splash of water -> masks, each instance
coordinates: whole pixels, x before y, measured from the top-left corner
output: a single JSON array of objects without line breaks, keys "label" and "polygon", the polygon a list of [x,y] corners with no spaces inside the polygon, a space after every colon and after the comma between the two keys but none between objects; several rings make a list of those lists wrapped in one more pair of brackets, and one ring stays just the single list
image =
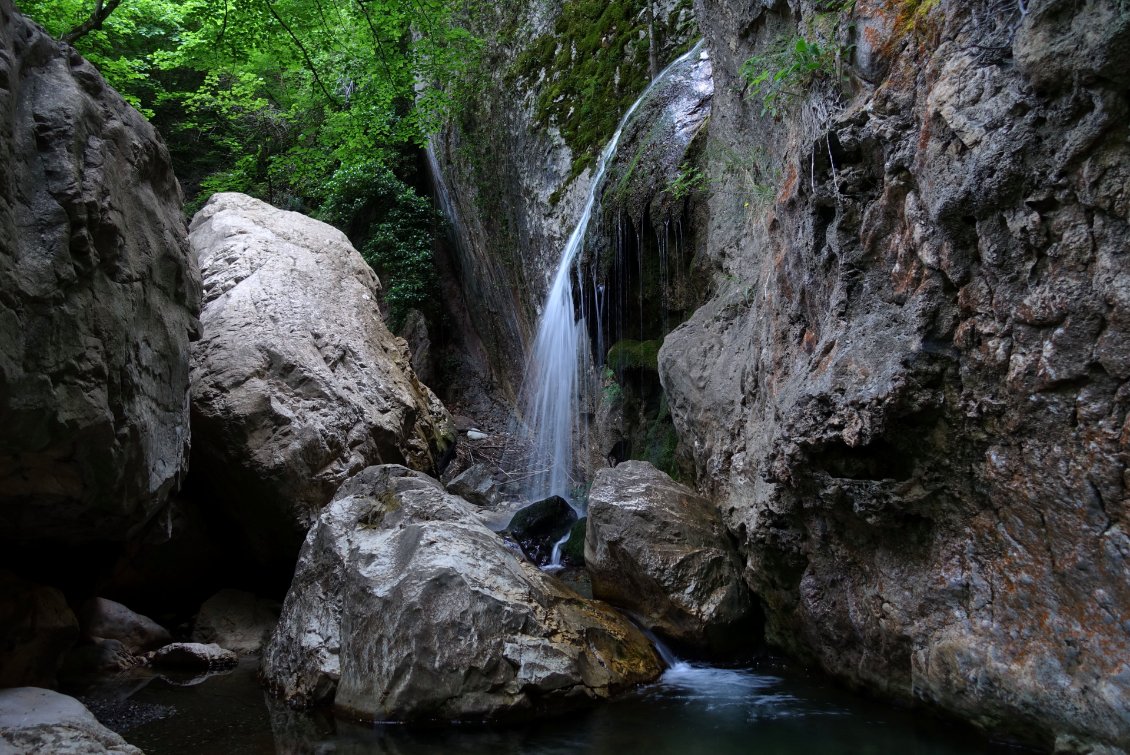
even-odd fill
[{"label": "splash of water", "polygon": [[[559,494],[577,508],[573,494],[575,437],[585,435],[585,428],[581,427],[581,388],[590,370],[591,360],[584,314],[576,318],[573,291],[573,266],[577,263],[607,164],[615,153],[623,129],[644,99],[680,64],[698,54],[702,46],[701,41],[658,74],[622,117],[613,136],[600,154],[583,211],[565,246],[543,309],[521,392],[526,441],[528,445],[526,494],[532,501]],[[583,282],[578,269],[576,277],[581,286]]]}]

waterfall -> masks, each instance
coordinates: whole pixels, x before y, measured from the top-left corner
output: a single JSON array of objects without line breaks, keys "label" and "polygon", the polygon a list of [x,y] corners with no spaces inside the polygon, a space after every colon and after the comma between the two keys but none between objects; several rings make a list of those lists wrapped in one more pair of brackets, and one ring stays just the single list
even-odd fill
[{"label": "waterfall", "polygon": [[[700,52],[700,41],[689,51],[668,65],[648,86],[622,117],[613,136],[600,154],[583,211],[565,246],[542,312],[535,341],[528,361],[521,395],[525,441],[528,445],[526,494],[532,501],[558,494],[577,507],[572,490],[579,481],[574,479],[574,439],[576,429],[583,435],[580,388],[588,375],[591,361],[584,312],[576,319],[573,291],[573,265],[577,263],[607,164],[615,152],[624,127],[640,104],[675,67]],[[582,275],[577,270],[578,285],[583,285]]]}]

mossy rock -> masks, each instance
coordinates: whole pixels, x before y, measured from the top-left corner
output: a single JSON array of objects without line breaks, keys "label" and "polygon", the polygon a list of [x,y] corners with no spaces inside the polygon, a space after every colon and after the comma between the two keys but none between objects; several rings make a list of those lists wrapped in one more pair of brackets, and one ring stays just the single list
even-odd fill
[{"label": "mossy rock", "polygon": [[658,371],[658,352],[662,342],[656,339],[645,341],[640,341],[629,339],[624,339],[616,343],[609,349],[606,363],[616,370],[633,369],[645,369],[653,371]]},{"label": "mossy rock", "polygon": [[571,528],[577,517],[576,513],[567,501],[559,496],[552,496],[546,499],[530,504],[515,513],[504,533],[518,543],[524,553],[531,561],[540,566],[549,562],[554,544]]},{"label": "mossy rock", "polygon": [[587,516],[577,520],[571,528],[569,538],[562,547],[561,557],[564,565],[569,566],[583,567],[585,564],[584,549],[586,533]]},{"label": "mossy rock", "polygon": [[[566,0],[552,32],[534,39],[517,58],[506,73],[507,83],[538,82],[543,71],[544,78],[537,87],[536,116],[540,126],[556,124],[575,156],[569,180],[573,179],[594,162],[599,149],[612,134],[622,114],[646,87],[650,78],[647,12],[651,4],[640,0]],[[653,27],[663,62],[674,59],[690,42],[694,30],[680,27],[678,10],[691,8],[690,0],[680,0],[676,12],[655,19]]]}]

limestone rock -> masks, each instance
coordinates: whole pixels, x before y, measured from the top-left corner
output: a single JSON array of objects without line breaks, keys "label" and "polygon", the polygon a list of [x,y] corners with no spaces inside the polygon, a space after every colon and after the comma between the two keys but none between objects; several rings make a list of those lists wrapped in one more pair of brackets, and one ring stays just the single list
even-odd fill
[{"label": "limestone rock", "polygon": [[189,439],[188,344],[198,327],[200,277],[186,243],[180,191],[164,143],[143,117],[107,86],[94,67],[16,12],[9,0],[0,0],[0,369],[0,538],[62,541],[123,540],[150,518],[179,485],[187,468]]},{"label": "limestone rock", "polygon": [[208,644],[179,642],[169,644],[147,654],[144,658],[145,663],[155,668],[191,671],[212,671],[233,668],[238,664],[238,656],[233,652],[213,643]]},{"label": "limestone rock", "polygon": [[715,507],[707,500],[644,461],[629,461],[598,471],[590,491],[584,553],[595,596],[625,607],[655,632],[681,645],[702,651],[725,652],[756,643],[755,604],[742,576],[743,565]]},{"label": "limestone rock", "polygon": [[142,751],[126,742],[121,736],[100,724],[91,712],[76,699],[50,690],[32,687],[0,689],[0,753],[50,753],[54,755],[142,755]]},{"label": "limestone rock", "polygon": [[54,588],[27,582],[6,571],[0,571],[0,687],[12,687],[25,685],[55,687],[57,671],[64,655],[80,635],[78,623],[62,592]]},{"label": "limestone rock", "polygon": [[216,194],[192,221],[190,239],[204,274],[203,338],[193,349],[192,390],[194,434],[193,477],[209,487],[239,525],[259,561],[290,567],[306,530],[343,480],[373,463],[398,462],[432,471],[454,436],[449,415],[439,401],[413,374],[404,342],[388,333],[376,306],[380,282],[339,230],[296,213],[283,211],[241,194]]},{"label": "limestone rock", "polygon": [[660,667],[653,650],[638,630],[611,609],[580,597],[506,548],[499,537],[476,522],[469,504],[445,492],[437,481],[396,465],[369,468],[346,483],[307,536],[279,627],[264,655],[263,677],[275,693],[298,705],[332,701],[340,714],[365,720],[481,719],[518,716],[570,707],[656,677]]},{"label": "limestone rock", "polygon": [[451,494],[461,497],[473,504],[483,507],[492,507],[498,503],[501,495],[498,482],[494,478],[485,464],[474,464],[451,480],[446,487]]},{"label": "limestone rock", "polygon": [[410,364],[418,379],[426,385],[432,385],[436,376],[435,371],[431,340],[428,330],[426,318],[420,311],[413,309],[408,311],[398,334],[407,344],[410,356]]},{"label": "limestone rock", "polygon": [[95,598],[86,602],[79,610],[79,621],[84,633],[89,637],[121,641],[128,651],[136,654],[157,648],[172,641],[172,637],[168,631],[148,617],[138,614],[121,604],[104,598]]},{"label": "limestone rock", "polygon": [[[883,61],[867,70],[876,85],[843,94],[817,85],[782,119],[760,118],[760,103],[734,86],[744,61],[805,30],[817,3],[767,4],[726,0],[697,6],[718,81],[710,126],[712,188],[702,253],[714,272],[715,296],[663,342],[658,364],[682,446],[694,460],[701,488],[716,498],[745,556],[747,579],[766,607],[767,638],[858,686],[927,704],[1050,750],[1057,741],[1130,749],[1130,499],[1127,495],[1127,379],[1130,375],[1130,249],[1129,15],[1109,0],[1049,0],[1021,8],[980,1],[934,6],[908,33],[880,0],[861,0],[857,7],[889,18],[863,27]],[[732,197],[750,194],[742,175],[726,172],[726,154],[747,154],[755,146],[775,156],[764,175],[773,193],[755,212],[736,207]]]},{"label": "limestone rock", "polygon": [[213,643],[241,655],[259,653],[268,640],[277,623],[279,613],[277,604],[241,590],[224,589],[214,595],[203,604],[196,618],[193,631],[194,642]]}]

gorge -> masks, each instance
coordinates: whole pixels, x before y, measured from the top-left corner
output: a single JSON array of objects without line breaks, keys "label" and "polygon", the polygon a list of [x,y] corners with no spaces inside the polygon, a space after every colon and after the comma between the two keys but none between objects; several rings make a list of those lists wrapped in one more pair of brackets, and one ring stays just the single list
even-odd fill
[{"label": "gorge", "polygon": [[[755,0],[508,1],[461,8],[455,26],[474,39],[477,65],[458,71],[457,99],[396,167],[435,194],[424,209],[369,162],[336,174],[324,201],[283,208],[238,191],[201,192],[189,223],[175,169],[184,158],[77,53],[0,0],[0,618],[0,742],[13,752],[405,752],[804,751],[984,752],[1002,748],[1101,754],[1130,750],[1130,540],[1126,532],[1130,330],[1130,10],[1121,0]],[[303,46],[304,85],[340,99],[326,118],[368,104],[364,88],[315,82],[323,60]],[[435,260],[434,282],[419,283],[412,248]],[[404,84],[420,102],[429,95],[422,76]]]}]

